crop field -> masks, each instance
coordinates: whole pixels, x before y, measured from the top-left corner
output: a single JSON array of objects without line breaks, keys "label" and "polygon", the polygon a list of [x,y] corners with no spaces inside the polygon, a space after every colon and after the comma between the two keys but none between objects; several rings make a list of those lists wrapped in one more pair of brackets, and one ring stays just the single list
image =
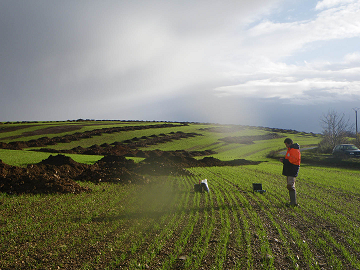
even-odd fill
[{"label": "crop field", "polygon": [[[319,164],[306,150],[316,146],[321,139],[320,135],[293,131],[258,127],[189,123],[131,122],[114,121],[76,121],[64,122],[0,123],[0,269],[235,269],[360,269],[360,167],[352,167]],[[303,147],[303,161],[296,183],[299,207],[285,207],[289,199],[285,177],[281,175],[283,165],[277,160],[286,149],[283,142],[288,136]],[[207,178],[209,192],[194,192],[194,185]],[[265,193],[253,192],[252,183],[261,183]],[[64,162],[55,164],[53,160],[56,156]]]}]

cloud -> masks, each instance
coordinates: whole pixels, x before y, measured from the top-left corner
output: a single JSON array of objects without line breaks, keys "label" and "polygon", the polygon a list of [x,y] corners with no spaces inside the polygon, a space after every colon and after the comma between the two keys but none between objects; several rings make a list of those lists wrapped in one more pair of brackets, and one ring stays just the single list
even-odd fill
[{"label": "cloud", "polygon": [[344,61],[347,64],[360,64],[360,52],[352,52],[354,53],[350,53],[346,55],[345,54]]},{"label": "cloud", "polygon": [[[177,2],[156,0],[152,1],[77,1],[47,2],[39,1],[25,2],[15,0],[11,2],[2,3],[1,21],[3,26],[1,32],[1,54],[6,56],[5,62],[11,66],[1,78],[3,90],[11,87],[19,91],[28,91],[36,95],[41,95],[49,91],[60,96],[62,92],[73,98],[84,93],[93,98],[102,99],[129,99],[136,94],[145,98],[178,91],[188,86],[204,81],[217,80],[215,59],[219,51],[228,40],[227,34],[232,29],[247,22],[249,18],[267,12],[276,1],[259,0],[255,1],[188,1]],[[14,72],[18,77],[17,83],[13,81]]]},{"label": "cloud", "polygon": [[337,102],[355,100],[360,100],[360,83],[358,75],[360,71],[359,53],[355,52],[345,56],[343,61],[336,63],[321,62],[307,63],[301,66],[291,65],[287,65],[283,63],[268,65],[258,70],[257,74],[243,78],[243,82],[238,84],[218,87],[214,89],[217,96],[229,96],[234,95],[246,98],[271,99],[279,99],[284,102],[302,105],[309,104],[317,104],[331,102]]},{"label": "cloud", "polygon": [[255,49],[258,54],[262,52],[256,48],[265,48],[262,54],[264,55],[273,55],[273,58],[288,56],[301,49],[307,44],[318,41],[328,41],[334,39],[342,39],[356,37],[360,36],[360,1],[342,8],[327,10],[321,12],[312,20],[289,22],[291,23],[277,23],[266,20],[249,29],[245,32],[247,40],[245,44],[246,48],[251,49]]},{"label": "cloud", "polygon": [[356,2],[356,0],[323,0],[318,2],[315,9],[317,10],[321,10],[334,7],[335,6],[344,5],[344,4]]},{"label": "cloud", "polygon": [[360,36],[360,2],[348,1],[348,5],[339,8],[323,9],[335,6],[336,2],[322,1],[322,11],[314,19],[310,20],[287,23],[277,23],[266,20],[245,31],[246,38],[241,47],[242,55],[239,59],[239,65],[228,65],[228,79],[238,83],[220,86],[215,88],[215,94],[219,96],[229,96],[234,95],[246,98],[269,99],[278,99],[285,103],[302,104],[313,104],[360,99],[360,92],[358,75],[360,68],[360,55],[358,51],[345,54],[340,62],[322,61],[312,61],[299,63],[287,64],[281,61],[301,51],[311,50],[314,43],[325,40],[329,43],[333,40],[341,40]]},{"label": "cloud", "polygon": [[[47,1],[37,0],[29,1],[0,1],[0,88],[1,92],[0,105],[0,120],[31,118],[49,120],[87,118],[117,118],[162,119],[201,120],[241,119],[246,122],[271,118],[265,105],[274,102],[285,104],[323,104],[337,100],[359,99],[359,90],[360,53],[357,46],[360,36],[360,1],[297,1],[270,0],[210,1],[200,0],[170,1],[160,0],[140,1],[107,0],[101,1]],[[253,111],[252,107],[262,108],[265,112]]]},{"label": "cloud", "polygon": [[219,92],[219,95],[239,95],[243,97],[254,97],[267,99],[272,98],[287,99],[289,103],[298,104],[314,104],[332,101],[338,101],[351,100],[353,97],[360,98],[360,81],[349,82],[345,81],[338,81],[315,78],[313,79],[308,79],[288,81],[277,81],[266,79],[265,80],[249,81],[243,84],[216,88],[215,91]]}]

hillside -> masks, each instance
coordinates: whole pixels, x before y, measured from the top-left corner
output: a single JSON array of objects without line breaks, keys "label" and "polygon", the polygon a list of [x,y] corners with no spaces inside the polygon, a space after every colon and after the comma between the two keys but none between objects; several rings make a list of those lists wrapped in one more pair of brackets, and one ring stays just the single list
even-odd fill
[{"label": "hillside", "polygon": [[[359,170],[355,168],[330,167],[304,162],[297,180],[299,208],[286,208],[288,198],[285,181],[281,174],[282,166],[278,160],[268,157],[270,152],[278,153],[284,150],[283,138],[290,137],[304,148],[317,145],[321,138],[317,134],[258,127],[193,123],[101,121],[69,121],[65,122],[5,123],[0,125],[0,232],[1,240],[9,244],[1,247],[1,269],[172,269],[360,269],[359,249],[360,223],[357,212],[360,205]],[[206,178],[211,192],[200,193],[194,192],[194,185]],[[266,192],[261,194],[252,190],[252,183],[261,183]]]}]

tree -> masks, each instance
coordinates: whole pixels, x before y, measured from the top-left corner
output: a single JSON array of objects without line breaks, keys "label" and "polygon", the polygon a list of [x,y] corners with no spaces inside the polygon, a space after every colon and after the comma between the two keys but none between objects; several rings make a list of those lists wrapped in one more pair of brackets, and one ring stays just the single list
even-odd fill
[{"label": "tree", "polygon": [[327,114],[322,116],[324,117],[321,120],[323,130],[324,140],[320,143],[323,150],[330,151],[338,144],[346,143],[348,134],[351,133],[352,126],[350,123],[350,119],[345,120],[345,114],[340,115],[334,110],[329,110]]}]

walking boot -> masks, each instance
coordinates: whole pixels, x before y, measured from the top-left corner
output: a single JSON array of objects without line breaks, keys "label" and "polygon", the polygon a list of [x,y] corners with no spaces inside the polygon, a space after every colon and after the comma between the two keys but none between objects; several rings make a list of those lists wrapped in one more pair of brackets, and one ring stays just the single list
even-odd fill
[{"label": "walking boot", "polygon": [[289,207],[290,206],[294,207],[298,206],[296,198],[296,191],[294,190],[289,190],[290,202],[291,203],[285,205]]}]

